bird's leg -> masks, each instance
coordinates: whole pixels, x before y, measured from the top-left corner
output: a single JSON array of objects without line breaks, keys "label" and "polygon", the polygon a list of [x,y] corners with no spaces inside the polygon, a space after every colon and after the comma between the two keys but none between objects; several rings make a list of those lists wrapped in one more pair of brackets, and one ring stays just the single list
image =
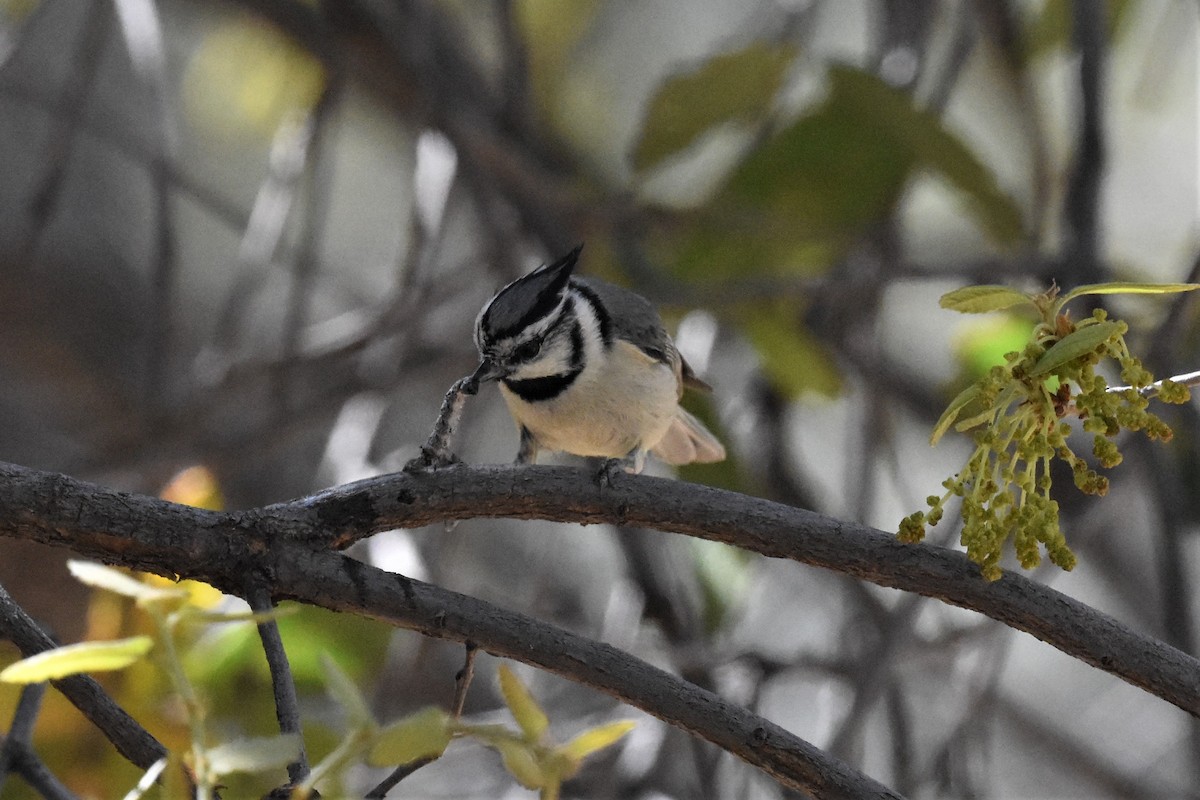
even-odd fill
[{"label": "bird's leg", "polygon": [[622,458],[612,458],[604,460],[596,475],[597,482],[603,488],[611,488],[615,477],[622,474],[640,474],[644,467],[647,451],[638,445]]},{"label": "bird's leg", "polygon": [[439,414],[428,440],[421,448],[420,455],[408,462],[403,469],[407,472],[420,471],[442,468],[456,463],[460,460],[450,451],[449,441],[459,420],[466,396],[477,394],[479,381],[473,375],[462,378],[455,382],[447,393],[440,408]]},{"label": "bird's leg", "polygon": [[520,441],[518,453],[514,461],[514,465],[524,465],[536,463],[537,456],[539,448],[535,438],[528,428],[522,425],[520,428]]}]

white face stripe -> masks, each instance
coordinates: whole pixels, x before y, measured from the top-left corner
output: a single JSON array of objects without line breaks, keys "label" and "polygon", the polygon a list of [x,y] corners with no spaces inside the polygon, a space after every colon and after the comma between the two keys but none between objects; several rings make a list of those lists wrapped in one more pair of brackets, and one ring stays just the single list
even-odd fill
[{"label": "white face stripe", "polygon": [[482,352],[486,346],[497,347],[502,347],[544,336],[553,326],[563,314],[567,300],[568,294],[564,293],[557,304],[551,312],[525,328],[517,334],[503,339],[485,341],[482,323],[484,317],[492,305],[504,290],[502,288],[481,310],[477,316],[475,326],[475,342],[478,349]]},{"label": "white face stripe", "polygon": [[572,287],[567,291],[572,301],[572,307],[583,330],[584,353],[585,365],[598,365],[606,356],[600,332],[600,321],[591,303],[576,288]]}]

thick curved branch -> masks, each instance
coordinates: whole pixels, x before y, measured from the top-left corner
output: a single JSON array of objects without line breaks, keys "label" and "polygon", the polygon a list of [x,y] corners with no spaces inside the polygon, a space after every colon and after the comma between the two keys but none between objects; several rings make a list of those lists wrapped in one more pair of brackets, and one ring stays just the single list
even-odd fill
[{"label": "thick curved branch", "polygon": [[1126,626],[1111,617],[1046,586],[1009,571],[995,583],[982,580],[978,568],[960,552],[927,545],[909,545],[882,531],[776,503],[706,486],[641,476],[618,481],[614,488],[601,490],[584,471],[550,467],[456,467],[428,473],[391,475],[347,485],[296,502],[264,509],[264,513],[289,515],[303,509],[306,522],[318,537],[335,534],[334,544],[345,547],[365,530],[372,532],[482,516],[619,524],[687,534],[852,575],[880,585],[917,593],[978,612],[1030,634],[1091,665],[1111,673],[1200,717],[1200,660]]},{"label": "thick curved branch", "polygon": [[[335,499],[332,509],[311,507],[304,501],[247,512],[217,513],[106,489],[58,475],[0,463],[0,533],[62,546],[101,560],[159,573],[204,580],[234,595],[244,591],[245,575],[260,572],[268,577],[273,595],[366,615],[432,636],[474,643],[492,653],[533,664],[598,689],[718,745],[769,773],[783,784],[822,798],[898,798],[892,791],[767,720],[615,648],[478,600],[374,568],[328,549],[327,542],[345,533],[346,498]],[[365,514],[358,529],[360,534],[373,529]]]},{"label": "thick curved branch", "polygon": [[767,720],[605,643],[595,642],[562,629],[468,596],[371,567],[335,552],[305,549],[290,543],[289,551],[271,550],[275,593],[337,610],[361,614],[430,635],[460,641],[473,641],[493,654],[526,662],[598,689],[707,740],[761,768],[787,786],[805,791],[817,798],[896,798],[897,794]]},{"label": "thick curved branch", "polygon": [[0,464],[0,533],[65,546],[85,555],[138,568],[202,579],[235,593],[248,569],[265,570],[276,594],[378,617],[434,636],[475,641],[488,650],[535,664],[608,692],[718,744],[784,781],[820,796],[846,795],[849,786],[877,786],[772,724],[615,650],[482,602],[371,568],[329,551],[381,530],[483,516],[617,523],[690,534],[834,570],[971,608],[1035,636],[1200,716],[1200,662],[1062,594],[1012,573],[988,584],[962,553],[923,545],[907,545],[882,532],[780,504],[703,486],[646,477],[619,477],[611,488],[600,489],[586,471],[549,467],[458,467],[417,474],[399,473],[343,486],[303,499],[245,512],[215,513],[108,490],[53,474]]}]

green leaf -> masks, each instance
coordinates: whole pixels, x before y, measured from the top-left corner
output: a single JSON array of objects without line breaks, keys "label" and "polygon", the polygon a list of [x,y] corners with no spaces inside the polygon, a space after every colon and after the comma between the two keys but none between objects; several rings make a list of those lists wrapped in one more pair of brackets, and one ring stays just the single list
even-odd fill
[{"label": "green leaf", "polygon": [[1044,352],[1029,373],[1032,378],[1049,374],[1075,359],[1093,351],[1104,342],[1122,329],[1123,323],[1115,321],[1105,321],[1079,328],[1058,341]]},{"label": "green leaf", "polygon": [[437,707],[427,707],[387,725],[371,749],[368,760],[373,766],[395,766],[410,763],[419,759],[440,757],[452,739],[451,718],[447,712]]},{"label": "green leaf", "polygon": [[206,755],[211,770],[217,775],[226,775],[238,772],[259,772],[285,766],[296,761],[301,751],[302,743],[301,737],[296,734],[283,734],[269,737],[246,737],[208,749]]},{"label": "green leaf", "polygon": [[590,755],[614,744],[636,727],[632,720],[626,720],[605,724],[582,732],[560,748],[559,752],[576,761],[580,761]]},{"label": "green leaf", "polygon": [[972,384],[955,396],[937,422],[930,437],[930,445],[935,446],[957,418],[962,409],[974,400],[979,394],[979,388],[977,384]]},{"label": "green leaf", "polygon": [[128,666],[143,657],[152,649],[154,642],[150,636],[138,636],[120,640],[100,642],[86,642],[63,646],[17,661],[0,672],[0,681],[21,684],[38,683],[77,674],[117,670]]},{"label": "green leaf", "polygon": [[671,77],[662,84],[651,101],[632,155],[635,170],[643,171],[672,154],[685,149],[706,131],[724,122],[750,122],[764,114],[770,107],[796,54],[793,47],[756,42],[743,50],[714,57],[696,69]]},{"label": "green leaf", "polygon": [[998,407],[994,405],[980,411],[972,416],[958,422],[955,426],[956,432],[964,432],[984,423],[991,423],[996,416]]},{"label": "green leaf", "polygon": [[68,560],[67,565],[70,572],[79,581],[89,586],[113,592],[133,599],[140,605],[151,603],[169,602],[174,603],[186,601],[188,594],[185,589],[155,587],[116,569],[98,563],[79,560]]},{"label": "green leaf", "polygon": [[848,239],[893,208],[916,168],[927,168],[961,192],[968,202],[968,208],[984,231],[1003,245],[1016,241],[1022,234],[1022,216],[1015,202],[998,188],[994,175],[934,113],[917,107],[910,94],[892,87],[869,72],[837,65],[829,70],[829,93],[824,101],[754,152],[733,175],[719,200],[731,206],[725,211],[735,219],[744,214],[773,214],[777,228],[790,234],[798,227],[810,236]]},{"label": "green leaf", "polygon": [[931,170],[960,192],[966,203],[966,208],[983,231],[995,242],[1001,245],[1013,245],[1021,238],[1024,226],[1022,212],[1014,200],[999,187],[995,175],[966,145],[961,139],[950,131],[935,114],[925,110],[916,110],[904,131],[910,138],[910,144],[921,166]]},{"label": "green leaf", "polygon": [[506,664],[500,664],[498,672],[501,691],[510,710],[527,740],[533,744],[540,741],[549,723],[547,716],[531,695],[527,688]]},{"label": "green leaf", "polygon": [[322,654],[322,664],[328,693],[347,713],[351,727],[373,727],[375,723],[366,700],[351,677],[345,672],[335,660],[326,654]]},{"label": "green leaf", "polygon": [[778,235],[794,236],[797,229],[811,238],[849,239],[888,210],[897,200],[915,164],[915,157],[895,128],[911,105],[908,97],[861,71],[838,67],[829,71],[830,87],[827,99],[754,151],[732,175],[720,199],[733,205],[732,218],[736,220],[742,215],[771,214]]},{"label": "green leaf", "polygon": [[528,744],[508,739],[499,739],[491,743],[499,752],[505,767],[512,776],[524,787],[530,789],[540,789],[546,786],[548,777],[535,757]]},{"label": "green leaf", "polygon": [[987,313],[1004,309],[1023,303],[1033,306],[1029,296],[1005,286],[997,285],[965,286],[940,296],[939,304],[942,308],[963,313]]},{"label": "green leaf", "polygon": [[1059,308],[1073,298],[1084,295],[1125,294],[1166,294],[1192,291],[1200,288],[1200,284],[1194,283],[1178,283],[1164,284],[1129,282],[1109,282],[1105,283],[1085,285],[1074,288],[1060,298],[1059,303]]}]

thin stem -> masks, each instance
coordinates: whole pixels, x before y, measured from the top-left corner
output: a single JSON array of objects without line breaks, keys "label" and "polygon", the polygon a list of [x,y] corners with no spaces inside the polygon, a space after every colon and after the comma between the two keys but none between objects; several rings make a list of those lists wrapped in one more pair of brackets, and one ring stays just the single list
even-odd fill
[{"label": "thin stem", "polygon": [[206,710],[198,694],[186,675],[175,641],[175,628],[179,618],[176,613],[164,614],[158,608],[148,607],[148,611],[154,620],[159,632],[157,639],[160,663],[167,674],[173,688],[181,699],[186,710],[191,746],[192,762],[197,800],[210,800],[216,776],[210,775],[207,754]]},{"label": "thin stem", "polygon": [[[295,734],[300,740],[300,749],[296,760],[288,765],[289,780],[293,784],[303,781],[309,773],[307,754],[303,742],[297,693],[286,651],[275,618],[269,618],[256,624],[270,671],[277,719],[281,734]],[[246,600],[256,614],[269,614],[276,609],[268,588],[258,580],[252,580],[246,592]]]},{"label": "thin stem", "polygon": [[[464,642],[465,652],[464,667],[455,675],[455,692],[452,707],[453,719],[460,720],[468,690],[474,674],[474,664],[478,646],[471,640]],[[365,795],[366,800],[381,800],[389,791],[414,772],[435,761],[438,757],[425,757],[399,766],[373,789]]]},{"label": "thin stem", "polygon": [[455,677],[455,692],[452,710],[453,717],[457,720],[461,717],[465,703],[467,694],[474,675],[474,664],[478,646],[472,641],[468,640],[464,643],[465,649],[465,655],[464,666]]},{"label": "thin stem", "polygon": [[1195,371],[1161,379],[1141,388],[1130,386],[1116,386],[1108,387],[1106,391],[1114,393],[1122,392],[1134,389],[1143,395],[1148,395],[1160,390],[1167,381],[1191,387],[1200,385],[1200,371]]}]

